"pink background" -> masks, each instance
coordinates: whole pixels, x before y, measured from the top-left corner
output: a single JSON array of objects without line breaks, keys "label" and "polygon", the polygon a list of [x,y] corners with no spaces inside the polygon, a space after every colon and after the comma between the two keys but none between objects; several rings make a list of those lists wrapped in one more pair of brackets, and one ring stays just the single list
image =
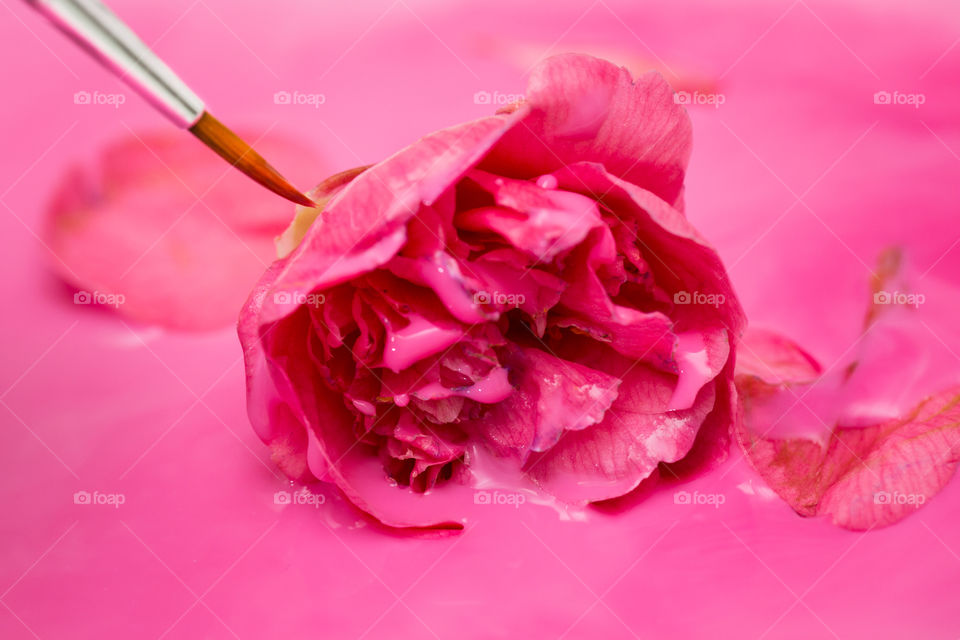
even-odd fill
[{"label": "pink background", "polygon": [[[674,504],[673,486],[635,497],[621,513],[590,509],[585,522],[564,520],[546,506],[477,506],[460,536],[395,535],[371,524],[326,487],[322,506],[274,504],[273,493],[287,488],[246,421],[240,348],[233,329],[200,334],[171,333],[125,321],[117,314],[71,304],[73,293],[51,274],[40,228],[49,197],[68,165],[93,161],[104,142],[166,127],[162,119],[20,3],[3,0],[0,126],[5,152],[0,160],[0,236],[4,258],[0,414],[1,425],[0,638],[176,637],[479,637],[905,637],[956,638],[960,633],[956,599],[960,585],[960,483],[954,482],[918,513],[891,528],[860,534],[799,517],[765,488],[739,456],[681,489],[725,496],[721,506]],[[752,321],[785,330],[829,367],[849,349],[859,334],[871,265],[883,247],[903,244],[924,279],[960,284],[957,187],[960,176],[960,14],[953,3],[775,1],[644,4],[610,0],[590,2],[351,2],[344,6],[303,0],[265,3],[189,0],[149,3],[117,0],[112,5],[228,124],[298,135],[328,159],[323,171],[279,167],[304,189],[336,170],[376,161],[431,130],[490,113],[472,99],[476,91],[523,93],[525,72],[541,55],[576,50],[611,58],[636,72],[657,65],[677,88],[720,92],[724,104],[692,106],[695,145],[687,192],[687,214],[719,248]],[[73,94],[85,90],[127,95],[121,107],[73,104]],[[924,95],[924,105],[877,105],[872,94],[882,90]],[[320,107],[275,104],[276,91],[324,94]],[[122,506],[73,504],[77,490],[124,495]],[[942,359],[956,359],[960,344],[944,336]]]}]

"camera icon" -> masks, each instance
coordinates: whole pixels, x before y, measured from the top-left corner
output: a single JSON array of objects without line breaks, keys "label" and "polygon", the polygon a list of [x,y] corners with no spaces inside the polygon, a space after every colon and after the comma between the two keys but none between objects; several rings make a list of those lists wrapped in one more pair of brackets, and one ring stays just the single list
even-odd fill
[{"label": "camera icon", "polygon": [[90,293],[85,291],[80,291],[75,293],[73,300],[74,304],[87,305],[92,303],[92,297]]},{"label": "camera icon", "polygon": [[675,304],[682,305],[686,305],[691,303],[691,293],[684,291],[680,291],[675,293],[673,299]]},{"label": "camera icon", "polygon": [[491,104],[492,100],[490,92],[481,90],[475,93],[473,97],[475,104],[482,105],[486,105]]},{"label": "camera icon", "polygon": [[886,291],[880,291],[875,293],[873,298],[874,304],[878,304],[887,305],[891,303],[892,299],[891,294]]},{"label": "camera icon", "polygon": [[278,292],[274,294],[274,303],[280,305],[287,305],[292,303],[292,295],[288,292]]},{"label": "camera icon", "polygon": [[77,91],[73,97],[73,101],[75,104],[84,105],[91,103],[91,94],[86,91]]},{"label": "camera icon", "polygon": [[490,294],[485,291],[480,291],[474,294],[474,304],[484,304],[482,305],[490,304],[491,300]]},{"label": "camera icon", "polygon": [[883,491],[874,493],[874,503],[879,505],[890,504],[892,502],[890,493]]},{"label": "camera icon", "polygon": [[274,493],[273,502],[277,505],[284,505],[291,504],[292,499],[290,493],[286,491],[281,490]]},{"label": "camera icon", "polygon": [[486,491],[478,491],[474,493],[474,504],[485,505],[491,504],[491,496],[490,492]]},{"label": "camera icon", "polygon": [[73,494],[73,500],[74,504],[85,505],[91,504],[91,494],[86,491],[79,491]]},{"label": "camera icon", "polygon": [[273,100],[275,104],[283,105],[287,105],[291,103],[291,94],[286,91],[279,91],[274,93]]},{"label": "camera icon", "polygon": [[873,98],[875,104],[891,104],[892,101],[890,92],[884,91],[879,91],[874,94]]},{"label": "camera icon", "polygon": [[678,491],[674,493],[674,503],[681,505],[687,505],[691,504],[691,494],[686,491]]},{"label": "camera icon", "polygon": [[673,98],[676,105],[686,105],[691,104],[692,100],[691,94],[686,91],[679,91],[674,94]]}]

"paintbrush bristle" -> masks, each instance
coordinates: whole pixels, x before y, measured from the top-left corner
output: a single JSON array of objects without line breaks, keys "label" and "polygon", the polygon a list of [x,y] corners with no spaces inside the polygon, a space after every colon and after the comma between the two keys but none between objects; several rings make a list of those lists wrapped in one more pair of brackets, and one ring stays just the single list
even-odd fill
[{"label": "paintbrush bristle", "polygon": [[255,181],[277,194],[295,203],[306,206],[316,206],[315,203],[293,186],[257,152],[207,111],[204,111],[203,115],[189,130],[207,146]]}]

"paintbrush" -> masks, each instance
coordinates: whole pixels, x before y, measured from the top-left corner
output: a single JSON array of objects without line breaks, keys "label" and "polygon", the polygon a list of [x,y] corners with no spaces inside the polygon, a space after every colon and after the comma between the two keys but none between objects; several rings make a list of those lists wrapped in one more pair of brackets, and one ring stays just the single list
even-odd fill
[{"label": "paintbrush", "polygon": [[165,64],[108,8],[97,0],[26,0],[30,4],[99,61],[110,69],[179,127],[187,129],[207,146],[249,177],[270,190],[297,204],[315,206],[313,202],[292,185],[259,154],[207,111],[202,100]]}]

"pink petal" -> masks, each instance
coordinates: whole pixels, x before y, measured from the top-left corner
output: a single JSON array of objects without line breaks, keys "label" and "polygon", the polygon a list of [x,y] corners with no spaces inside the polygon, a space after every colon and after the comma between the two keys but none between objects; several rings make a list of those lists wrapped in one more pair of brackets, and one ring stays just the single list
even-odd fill
[{"label": "pink petal", "polygon": [[571,252],[563,275],[567,285],[561,298],[561,306],[550,318],[551,325],[574,328],[592,336],[595,340],[606,343],[624,355],[651,362],[667,370],[676,370],[673,354],[676,338],[673,332],[673,322],[666,314],[658,310],[649,312],[614,303],[600,277],[603,267],[613,264],[616,259],[616,249],[612,235],[607,228],[599,228]]},{"label": "pink petal", "polygon": [[698,331],[682,332],[677,335],[677,343],[674,355],[678,370],[678,379],[667,410],[687,409],[692,406],[700,390],[710,381],[716,378],[727,365],[730,360],[730,338],[726,328],[720,327],[710,331]]},{"label": "pink petal", "polygon": [[[61,261],[53,263],[63,278],[82,291],[123,295],[124,299],[116,310],[138,321],[187,330],[214,329],[232,324],[251,286],[275,256],[274,239],[290,221],[294,207],[237,172],[188,135],[172,134],[145,135],[106,148],[99,168],[93,171],[75,170],[63,183],[55,197],[47,220],[46,241]],[[294,167],[313,175],[324,170],[313,153],[293,142],[269,138],[259,142],[258,149],[279,167]]]},{"label": "pink petal", "polygon": [[945,344],[955,344],[957,333],[957,312],[960,305],[960,290],[956,287],[935,287],[932,278],[927,278],[924,289],[929,299],[919,308],[895,305],[885,307],[863,338],[857,366],[844,382],[845,402],[837,421],[844,426],[870,425],[906,415],[919,399],[938,390],[960,383],[960,368],[950,352],[945,349]]},{"label": "pink petal", "polygon": [[[717,304],[690,304],[674,307],[674,311],[693,324],[704,318],[724,317],[731,331],[740,334],[745,326],[745,319],[722,261],[716,251],[677,209],[653,193],[621,179],[599,164],[578,161],[554,173],[561,188],[602,197],[608,224],[624,224],[630,230],[623,236],[634,240],[661,286],[670,285],[667,289],[671,295],[679,290],[706,295],[723,295],[722,301]],[[631,247],[621,247],[626,251]]]},{"label": "pink petal", "polygon": [[482,291],[478,306],[485,312],[505,312],[518,307],[534,318],[538,335],[542,336],[546,320],[546,313],[558,303],[565,284],[561,278],[537,266],[526,254],[514,249],[493,249],[471,261],[464,269],[468,269],[476,283],[477,291]]},{"label": "pink petal", "polygon": [[[396,254],[406,239],[405,225],[423,205],[429,207],[496,142],[522,113],[512,116],[492,116],[433,133],[359,175],[334,197],[294,251],[285,259],[275,286],[275,292],[301,296],[318,289],[330,287],[384,264]],[[270,322],[292,311],[288,305],[276,305],[268,298],[261,311],[263,322]],[[307,253],[310,258],[298,259]]]},{"label": "pink petal", "polygon": [[519,453],[520,462],[525,461],[529,452],[544,452],[557,443],[564,431],[578,431],[600,422],[616,396],[621,382],[618,378],[577,363],[564,360],[539,349],[516,347],[510,349],[504,364],[510,368],[519,386],[507,399],[495,406],[477,427],[501,455],[513,451]]},{"label": "pink petal", "polygon": [[603,60],[584,55],[567,54],[550,57],[532,71],[525,103],[531,112],[496,145],[480,167],[493,173],[522,178],[531,178],[554,171],[565,165],[581,161],[600,162],[614,175],[648,190],[679,208],[684,176],[692,145],[691,124],[685,110],[674,102],[672,89],[658,72],[648,72],[634,81],[628,71]]},{"label": "pink petal", "polygon": [[731,443],[735,429],[741,419],[738,393],[732,376],[733,362],[728,360],[727,365],[712,384],[716,393],[713,408],[699,427],[693,445],[682,458],[674,462],[664,462],[660,467],[666,471],[666,477],[674,479],[687,479],[701,475],[715,468],[728,458]]},{"label": "pink petal", "polygon": [[811,382],[822,374],[822,368],[814,358],[791,340],[773,331],[751,327],[746,332],[738,346],[737,353],[736,376],[755,378],[767,385],[800,384]]},{"label": "pink petal", "polygon": [[595,201],[577,193],[542,188],[532,182],[499,177],[474,169],[468,177],[492,195],[498,207],[486,207],[457,213],[457,226],[462,229],[476,231],[491,231],[502,235],[516,247],[529,252],[541,261],[548,261],[581,242],[589,230],[602,224]]},{"label": "pink petal", "polygon": [[526,472],[547,491],[571,503],[603,500],[620,496],[632,490],[654,471],[660,462],[674,462],[684,457],[694,445],[698,431],[715,404],[716,396],[714,385],[710,384],[701,390],[693,407],[685,410],[666,411],[673,389],[673,376],[656,371],[644,365],[637,365],[623,379],[618,397],[607,412],[602,422],[579,431],[569,431],[548,451],[530,457]]},{"label": "pink petal", "polygon": [[907,418],[872,427],[837,429],[825,447],[807,440],[772,440],[747,436],[746,445],[751,461],[769,485],[801,515],[829,515],[835,524],[851,529],[862,530],[891,524],[914,512],[941,489],[953,475],[960,456],[960,388],[955,387],[927,399],[915,408]]},{"label": "pink petal", "polygon": [[[943,347],[938,335],[953,332],[957,296],[954,287],[938,288],[929,280],[930,305],[870,304],[868,324],[852,359],[836,363],[825,375],[818,377],[819,365],[795,343],[770,332],[750,332],[742,345],[737,381],[744,398],[744,420],[740,435],[748,459],[776,492],[801,515],[829,515],[836,524],[856,530],[888,525],[917,510],[945,484],[955,469],[960,441],[958,404],[960,399],[956,368],[938,356]],[[876,288],[886,287],[897,273],[881,269]],[[934,385],[942,389],[916,404],[916,393]]]},{"label": "pink petal", "polygon": [[364,277],[363,282],[376,290],[376,298],[368,301],[374,308],[385,333],[381,359],[372,363],[374,367],[384,366],[393,371],[398,372],[429,356],[442,352],[465,335],[464,327],[455,321],[429,291],[415,286],[384,271],[377,271]]},{"label": "pink petal", "polygon": [[[596,163],[576,163],[554,173],[561,188],[588,193],[603,194],[603,201],[611,212],[608,222],[631,229],[620,236],[630,240],[630,246],[615,246],[616,241],[606,229],[599,230],[573,253],[570,262],[576,270],[570,275],[563,303],[578,312],[578,321],[564,321],[588,331],[598,338],[611,340],[612,346],[625,355],[645,359],[666,370],[677,372],[675,328],[710,331],[719,326],[725,327],[734,340],[745,327],[745,318],[722,262],[716,252],[678,211],[652,193],[617,178]],[[669,298],[661,300],[656,292],[648,293],[645,300],[637,297],[610,299],[598,276],[599,266],[613,261],[616,249],[627,255],[638,247],[646,259],[655,281]],[[714,302],[708,304],[677,304],[674,295],[681,292]],[[714,371],[723,366],[724,358],[714,358]]]},{"label": "pink petal", "polygon": [[307,194],[317,205],[313,207],[297,206],[294,219],[277,240],[277,251],[278,257],[285,257],[298,245],[310,227],[326,206],[328,202],[358,175],[370,167],[359,167],[335,174],[324,180]]},{"label": "pink petal", "polygon": [[[393,258],[385,267],[394,274],[406,280],[431,289],[447,309],[457,320],[471,324],[485,320],[486,316],[477,306],[474,300],[469,275],[465,274],[459,263],[446,252],[438,249],[432,254],[414,259],[399,255]],[[468,273],[475,276],[475,271],[471,268]],[[479,285],[474,285],[478,290],[484,288]]]},{"label": "pink petal", "polygon": [[310,325],[305,309],[265,328],[259,322],[259,311],[282,267],[279,261],[271,268],[252,295],[241,317],[240,334],[246,365],[249,415],[256,432],[270,447],[275,461],[292,478],[304,480],[313,477],[335,483],[354,504],[387,525],[401,527],[460,527],[456,519],[472,500],[472,490],[455,482],[447,483],[427,495],[388,484],[383,464],[369,445],[358,444],[352,425],[355,419],[340,396],[324,384],[302,352]]}]

